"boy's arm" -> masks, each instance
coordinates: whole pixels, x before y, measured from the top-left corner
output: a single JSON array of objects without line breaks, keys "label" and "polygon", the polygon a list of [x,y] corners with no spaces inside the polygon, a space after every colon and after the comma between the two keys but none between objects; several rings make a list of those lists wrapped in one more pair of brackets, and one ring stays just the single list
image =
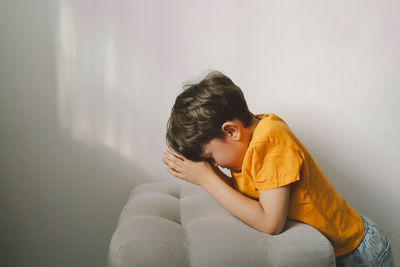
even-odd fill
[{"label": "boy's arm", "polygon": [[195,162],[188,160],[182,156],[179,158],[168,151],[165,151],[164,163],[168,166],[168,172],[174,176],[192,183],[197,184],[202,186],[230,212],[235,216],[250,226],[260,231],[270,234],[278,234],[282,232],[286,222],[289,203],[290,185],[269,190],[259,191],[259,201],[249,198],[237,191],[220,178],[213,167],[208,162]]},{"label": "boy's arm", "polygon": [[241,220],[250,226],[260,231],[270,234],[280,234],[284,228],[286,222],[289,203],[290,189],[290,185],[285,186],[274,189],[259,191],[259,201],[247,197],[226,184],[220,179],[209,179],[207,184],[204,184],[204,188],[220,202],[224,207]]},{"label": "boy's arm", "polygon": [[217,167],[214,168],[214,169],[217,175],[225,182],[229,185],[229,186],[234,188],[233,178],[232,178],[228,176],[224,173]]}]

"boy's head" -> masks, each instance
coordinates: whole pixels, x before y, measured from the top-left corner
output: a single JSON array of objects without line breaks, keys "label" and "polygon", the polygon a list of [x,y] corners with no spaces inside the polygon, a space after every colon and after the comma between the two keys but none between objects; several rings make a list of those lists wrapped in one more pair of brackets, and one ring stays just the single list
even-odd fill
[{"label": "boy's head", "polygon": [[225,134],[222,129],[222,126],[225,122],[237,119],[246,127],[250,125],[252,121],[253,115],[249,110],[243,94],[240,88],[233,83],[230,78],[219,72],[214,71],[210,73],[202,80],[196,84],[188,84],[184,86],[184,90],[177,98],[171,112],[167,127],[167,135],[166,133],[167,144],[174,150],[190,160],[197,161],[203,160],[202,154],[203,146],[214,139],[225,139]]}]

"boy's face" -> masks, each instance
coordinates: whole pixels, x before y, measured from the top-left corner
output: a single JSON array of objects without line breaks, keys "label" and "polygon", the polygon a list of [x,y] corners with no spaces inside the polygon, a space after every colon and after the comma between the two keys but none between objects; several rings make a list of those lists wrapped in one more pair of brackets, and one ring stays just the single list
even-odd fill
[{"label": "boy's face", "polygon": [[202,157],[208,160],[215,166],[219,166],[223,168],[227,168],[233,171],[241,171],[243,161],[248,145],[247,143],[236,140],[230,136],[226,136],[225,139],[213,139],[209,142],[203,146],[203,152]]}]

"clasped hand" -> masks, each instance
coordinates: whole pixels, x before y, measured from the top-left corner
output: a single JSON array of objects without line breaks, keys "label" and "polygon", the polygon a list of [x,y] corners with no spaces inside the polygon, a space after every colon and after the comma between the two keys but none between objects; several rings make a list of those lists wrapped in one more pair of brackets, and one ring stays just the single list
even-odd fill
[{"label": "clasped hand", "polygon": [[203,186],[207,183],[208,179],[212,179],[213,174],[215,174],[215,170],[213,166],[209,162],[205,161],[196,162],[188,159],[181,155],[177,156],[165,149],[164,154],[163,163],[168,166],[167,171],[172,175],[176,177],[197,185]]}]

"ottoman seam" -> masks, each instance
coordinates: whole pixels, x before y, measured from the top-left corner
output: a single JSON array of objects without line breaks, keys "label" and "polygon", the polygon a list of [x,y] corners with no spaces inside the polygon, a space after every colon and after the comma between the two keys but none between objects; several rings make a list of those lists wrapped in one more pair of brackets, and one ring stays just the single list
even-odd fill
[{"label": "ottoman seam", "polygon": [[180,185],[179,190],[179,220],[181,225],[182,225],[184,233],[184,238],[183,242],[187,245],[187,253],[188,253],[187,257],[189,261],[188,267],[192,266],[191,265],[191,255],[192,255],[191,251],[192,247],[188,239],[187,230],[185,225],[183,224],[182,219],[182,185]]},{"label": "ottoman seam", "polygon": [[182,190],[182,186],[180,186],[179,189],[179,201],[178,199],[179,203],[179,222],[182,226],[183,225],[182,222],[182,207],[181,200]]},{"label": "ottoman seam", "polygon": [[168,218],[162,217],[157,215],[145,214],[139,214],[137,215],[133,215],[126,218],[117,228],[117,229],[121,226],[130,223],[137,218],[144,218],[148,217],[159,218],[157,219],[168,221],[178,225],[181,225],[182,227],[182,224]]}]

